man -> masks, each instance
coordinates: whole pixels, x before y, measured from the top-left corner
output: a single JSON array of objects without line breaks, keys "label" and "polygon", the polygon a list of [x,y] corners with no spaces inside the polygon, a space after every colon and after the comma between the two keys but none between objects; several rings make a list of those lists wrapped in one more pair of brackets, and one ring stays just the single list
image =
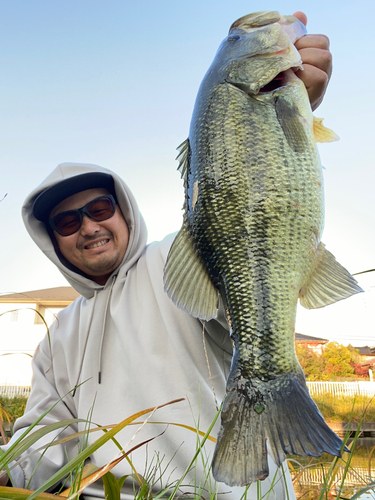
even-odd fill
[{"label": "man", "polygon": [[[227,324],[222,312],[203,329],[200,322],[174,306],[163,290],[163,268],[173,237],[168,237],[162,242],[146,246],[147,234],[145,224],[132,195],[125,183],[114,173],[94,165],[65,163],[58,166],[46,180],[29,195],[23,208],[25,225],[35,242],[82,296],[60,313],[47,338],[42,341],[35,354],[33,362],[33,387],[25,414],[15,425],[15,439],[40,416],[57,403],[42,421],[43,425],[71,418],[89,419],[96,424],[105,425],[117,423],[136,412],[182,397],[186,400],[160,409],[154,417],[154,421],[186,424],[207,431],[216,413],[214,387],[217,399],[221,401],[225,393],[225,384],[231,361],[232,347]],[[171,481],[176,480],[188,466],[196,450],[196,435],[179,426],[145,425],[133,441],[134,428],[122,431],[116,438],[125,447],[132,440],[131,446],[164,432],[147,446],[139,448],[132,455],[133,467],[158,490],[166,480],[158,481],[159,472],[170,463],[166,476]],[[306,70],[298,74],[305,82],[314,109],[321,101],[331,73],[331,61],[327,38],[322,35],[308,35],[297,42]],[[36,489],[77,453],[76,443],[70,441],[63,445],[51,447],[44,453],[30,454],[11,470],[14,486]],[[208,472],[210,461],[202,453],[195,468],[185,479],[185,490],[197,496],[209,497],[207,491],[220,491],[228,500],[241,498],[243,489],[214,484]],[[270,475],[262,484],[262,495],[272,488],[271,498],[284,499],[288,487],[290,499],[294,497],[293,489],[286,466],[284,471],[286,480],[270,458]],[[119,449],[110,442],[92,455],[91,462],[98,466],[104,465],[116,457]],[[96,483],[85,491],[85,498],[103,498],[102,488]],[[123,488],[123,499],[134,498],[134,481],[129,477]],[[123,461],[114,471],[118,477],[133,473],[127,462]],[[72,425],[63,435],[86,428],[84,424]],[[256,498],[256,484],[250,487],[247,498]],[[208,443],[205,453],[212,457],[213,443]],[[48,435],[34,449],[52,440]],[[88,438],[90,444],[97,438],[96,433]],[[305,22],[304,14],[296,13]]]}]

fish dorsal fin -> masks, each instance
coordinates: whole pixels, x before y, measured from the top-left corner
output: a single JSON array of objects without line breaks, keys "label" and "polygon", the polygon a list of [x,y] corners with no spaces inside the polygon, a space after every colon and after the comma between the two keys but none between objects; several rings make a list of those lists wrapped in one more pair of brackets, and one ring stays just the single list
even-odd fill
[{"label": "fish dorsal fin", "polygon": [[183,224],[170,249],[164,271],[164,288],[170,298],[177,306],[193,316],[202,320],[209,320],[216,317],[219,303],[219,295],[217,290],[213,285],[206,269],[202,261],[197,254],[185,224]]},{"label": "fish dorsal fin", "polygon": [[325,247],[323,243],[320,243],[316,253],[314,268],[307,282],[301,290],[299,296],[301,305],[309,309],[319,308],[349,297],[355,294],[363,291],[349,272],[337,262],[334,256]]},{"label": "fish dorsal fin", "polygon": [[338,141],[339,140],[339,136],[334,132],[330,129],[324,126],[323,124],[323,120],[322,118],[318,118],[314,116],[313,119],[313,130],[316,143],[317,142],[321,143]]},{"label": "fish dorsal fin", "polygon": [[190,145],[189,138],[186,139],[186,140],[177,147],[177,149],[179,152],[178,156],[176,158],[179,162],[178,170],[181,174],[181,178],[185,181],[187,181],[188,171],[189,171],[190,153]]}]

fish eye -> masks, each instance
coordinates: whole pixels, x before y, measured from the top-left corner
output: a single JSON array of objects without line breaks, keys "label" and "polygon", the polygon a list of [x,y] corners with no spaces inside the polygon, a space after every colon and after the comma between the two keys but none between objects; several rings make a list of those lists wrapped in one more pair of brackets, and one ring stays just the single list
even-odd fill
[{"label": "fish eye", "polygon": [[240,37],[239,35],[232,35],[228,37],[227,40],[231,42],[236,41],[241,38]]}]

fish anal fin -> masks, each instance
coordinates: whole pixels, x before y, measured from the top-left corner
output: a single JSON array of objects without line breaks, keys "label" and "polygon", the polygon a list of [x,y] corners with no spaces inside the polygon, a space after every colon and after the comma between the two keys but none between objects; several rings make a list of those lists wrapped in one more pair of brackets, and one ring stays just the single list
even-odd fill
[{"label": "fish anal fin", "polygon": [[332,130],[328,128],[323,125],[323,118],[318,118],[314,116],[313,119],[313,129],[315,141],[320,143],[333,142],[339,140],[339,136]]},{"label": "fish anal fin", "polygon": [[219,293],[212,283],[208,273],[201,259],[197,254],[185,223],[184,223],[173,243],[169,252],[164,270],[164,288],[171,300],[179,307],[193,316],[202,320],[209,320],[217,316],[219,300]]},{"label": "fish anal fin", "polygon": [[216,481],[223,482],[230,486],[245,486],[257,480],[264,480],[269,475],[266,442],[270,453],[277,466],[281,466],[288,453],[303,456],[321,456],[323,451],[339,457],[343,446],[341,439],[328,427],[308,391],[302,372],[281,375],[275,379],[265,382],[258,379],[245,380],[241,377],[229,377],[227,394],[225,398],[221,418],[221,426],[213,458],[212,471]]},{"label": "fish anal fin", "polygon": [[301,305],[306,308],[311,309],[323,307],[349,297],[355,294],[363,291],[354,278],[342,265],[338,263],[333,254],[326,249],[323,243],[320,243],[316,253],[315,264],[307,282],[300,291],[299,296]]}]

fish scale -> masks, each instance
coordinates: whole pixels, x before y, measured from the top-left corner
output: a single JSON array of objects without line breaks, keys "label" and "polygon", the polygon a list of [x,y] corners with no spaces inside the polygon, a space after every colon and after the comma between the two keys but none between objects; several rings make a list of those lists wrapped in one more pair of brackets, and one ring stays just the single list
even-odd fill
[{"label": "fish scale", "polygon": [[234,23],[201,84],[194,109],[188,138],[179,148],[179,166],[185,185],[184,219],[182,227],[170,250],[164,272],[165,290],[176,305],[201,320],[209,320],[216,317],[220,296],[225,308],[234,350],[221,416],[221,424],[212,464],[213,477],[231,486],[247,485],[268,476],[268,450],[279,467],[288,453],[318,456],[325,452],[340,456],[342,442],[329,428],[309,395],[304,376],[294,352],[294,331],[298,297],[304,307],[312,308],[325,306],[361,291],[355,280],[335,259],[320,241],[324,223],[322,171],[316,145],[317,135],[327,141],[335,139],[335,134],[313,118],[305,87],[290,68],[301,66],[299,54],[293,46],[294,40],[305,33],[304,25],[294,18],[267,11],[245,16]]},{"label": "fish scale", "polygon": [[[258,110],[259,105],[246,95],[227,85],[219,88],[215,94],[215,107],[211,105],[209,110],[216,118],[204,117],[202,130],[197,126],[195,133],[197,137],[196,154],[191,157],[191,185],[198,180],[200,188],[196,208],[189,215],[197,229],[196,235],[197,243],[204,259],[209,260],[212,274],[225,283],[223,296],[228,297],[227,305],[232,322],[232,330],[241,332],[238,342],[244,344],[244,352],[248,351],[249,344],[264,351],[263,343],[269,351],[271,335],[275,337],[272,344],[279,344],[279,337],[284,338],[286,328],[280,325],[286,313],[275,310],[280,301],[271,301],[267,298],[272,287],[273,275],[280,276],[280,267],[276,263],[280,261],[290,266],[291,262],[290,254],[301,255],[299,242],[303,241],[298,234],[293,234],[287,226],[296,227],[292,211],[279,213],[282,208],[298,201],[304,172],[295,171],[295,153],[283,144],[283,149],[289,154],[282,159],[283,166],[280,170],[280,143],[286,143],[284,132],[265,134],[275,123],[274,107],[270,104],[268,114],[262,106],[262,127],[257,126]],[[217,184],[210,182],[213,167],[205,143],[220,144],[220,157],[223,167],[219,185],[220,189],[227,192],[220,197],[216,196]],[[283,172],[283,179],[278,173],[278,183],[287,186],[281,190],[289,194],[289,198],[281,198],[274,185],[275,169]],[[254,327],[259,321],[278,324],[280,329],[274,334],[265,332],[262,323],[261,328]],[[255,355],[251,371],[262,370],[262,356]],[[315,171],[316,153],[311,147],[310,165],[305,162],[306,168]],[[302,194],[307,205],[322,197],[319,192],[307,198]],[[285,308],[289,300],[285,284],[284,291],[279,295]],[[294,352],[288,364],[282,358],[278,364],[295,365]],[[243,241],[235,253],[231,251],[240,237]],[[297,285],[292,304],[296,306],[298,294]],[[271,259],[272,247],[280,250]],[[289,245],[283,236],[284,232],[290,235]],[[249,283],[253,283],[253,294],[248,293]],[[226,102],[226,114],[219,113],[224,106]],[[249,192],[248,199],[243,197],[242,192]],[[242,295],[238,292],[242,287],[247,292]],[[196,168],[195,162],[199,165],[204,164],[205,168]],[[244,315],[245,310],[252,311],[252,315]],[[294,332],[290,327],[286,330],[293,336]],[[262,266],[262,253],[266,261]],[[272,263],[277,269],[271,271]],[[222,121],[217,120],[217,116],[222,116]],[[220,240],[214,240],[219,233]],[[294,178],[294,188],[290,180]],[[234,221],[231,212],[236,214]],[[274,199],[270,200],[270,191]],[[281,217],[285,220],[280,224]],[[225,265],[231,263],[232,267]]]}]

